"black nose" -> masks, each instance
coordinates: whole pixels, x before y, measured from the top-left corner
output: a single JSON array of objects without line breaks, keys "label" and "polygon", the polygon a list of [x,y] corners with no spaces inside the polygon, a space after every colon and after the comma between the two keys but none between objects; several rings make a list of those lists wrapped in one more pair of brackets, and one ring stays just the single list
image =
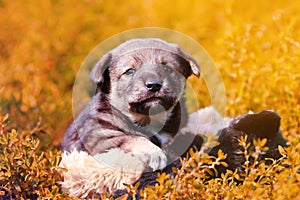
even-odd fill
[{"label": "black nose", "polygon": [[160,90],[162,86],[162,82],[158,80],[153,80],[153,79],[151,80],[147,80],[145,84],[148,90],[152,92],[156,92]]}]

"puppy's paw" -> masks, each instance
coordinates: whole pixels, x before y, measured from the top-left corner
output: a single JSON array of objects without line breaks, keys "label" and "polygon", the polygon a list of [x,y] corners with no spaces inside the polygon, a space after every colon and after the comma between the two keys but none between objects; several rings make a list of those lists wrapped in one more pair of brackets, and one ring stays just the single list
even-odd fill
[{"label": "puppy's paw", "polygon": [[161,170],[165,168],[167,164],[167,158],[165,154],[161,149],[154,145],[150,148],[152,149],[149,148],[149,151],[145,152],[145,153],[140,155],[141,160],[146,163],[147,163],[148,166],[153,169],[153,171],[160,169]]},{"label": "puppy's paw", "polygon": [[128,152],[130,152],[135,156],[137,156],[141,159],[147,168],[147,166],[153,169],[153,171],[165,168],[167,164],[167,157],[163,151],[162,149],[150,142],[147,138],[139,137],[138,137],[123,145],[122,146],[121,148]]}]

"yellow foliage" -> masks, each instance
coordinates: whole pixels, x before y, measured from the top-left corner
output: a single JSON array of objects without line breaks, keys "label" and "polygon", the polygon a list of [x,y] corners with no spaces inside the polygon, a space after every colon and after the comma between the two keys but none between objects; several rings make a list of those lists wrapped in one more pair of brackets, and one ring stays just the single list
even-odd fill
[{"label": "yellow foliage", "polygon": [[36,134],[40,134],[41,127],[37,125],[33,130],[18,132],[13,129],[10,132],[6,130],[7,117],[0,117],[0,150],[1,151],[0,158],[0,195],[1,199],[37,199],[38,197],[51,198],[55,198],[67,196],[59,193],[59,188],[56,184],[57,181],[62,180],[59,170],[58,165],[60,161],[60,152],[56,150],[52,151],[39,151],[40,141],[35,136]]},{"label": "yellow foliage", "polygon": [[[95,46],[109,36],[131,28],[153,26],[173,29],[190,36],[202,45],[212,57],[221,73],[226,89],[226,114],[232,117],[251,110],[274,109],[281,115],[283,135],[290,141],[290,147],[285,150],[279,148],[282,154],[286,153],[286,161],[292,168],[282,168],[276,163],[270,166],[259,166],[260,172],[249,170],[249,176],[253,178],[262,174],[269,178],[260,182],[245,181],[243,185],[237,186],[226,179],[213,179],[207,185],[202,185],[201,179],[195,179],[195,189],[190,184],[172,185],[165,181],[166,188],[154,188],[144,191],[159,191],[159,197],[172,190],[179,193],[170,193],[170,197],[175,194],[181,194],[186,198],[192,198],[196,188],[202,193],[201,199],[260,199],[264,198],[279,199],[299,199],[299,152],[300,92],[299,94],[300,76],[300,5],[297,0],[284,1],[280,0],[251,1],[221,0],[154,1],[88,0],[74,1],[68,0],[18,1],[0,0],[0,22],[1,26],[0,37],[0,114],[10,113],[11,120],[8,128],[15,128],[19,131],[8,131],[12,138],[16,138],[20,130],[33,130],[41,116],[46,127],[42,130],[51,133],[55,146],[59,143],[67,124],[72,120],[71,97],[74,77],[82,61]],[[42,141],[38,148],[45,149],[52,145],[42,137],[38,141],[24,135],[24,146],[35,149],[38,142]],[[201,85],[195,87],[200,94],[199,105],[206,106],[210,103],[209,95]],[[48,160],[53,158],[47,153],[40,158]],[[21,185],[10,183],[16,192]],[[231,177],[238,176],[231,172],[223,176]],[[31,157],[30,163],[39,158]],[[23,166],[16,158],[17,166]],[[6,169],[5,178],[10,176]],[[4,139],[9,136],[0,135]],[[40,184],[32,184],[35,188]],[[46,187],[51,191],[52,186]],[[282,173],[275,173],[278,169]],[[19,152],[18,148],[12,151]],[[269,184],[263,184],[266,180]]]}]

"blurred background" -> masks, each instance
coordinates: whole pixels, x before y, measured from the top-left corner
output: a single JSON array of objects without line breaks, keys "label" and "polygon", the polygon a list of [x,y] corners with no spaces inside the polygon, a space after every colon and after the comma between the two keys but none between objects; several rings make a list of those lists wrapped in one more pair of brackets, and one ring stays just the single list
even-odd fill
[{"label": "blurred background", "polygon": [[[30,129],[40,120],[45,127],[46,132],[52,136],[54,146],[59,144],[66,128],[72,120],[72,89],[77,71],[85,58],[98,44],[113,35],[129,29],[145,27],[160,27],[172,29],[191,37],[204,47],[214,61],[222,76],[226,91],[226,115],[232,117],[250,110],[257,111],[264,109],[276,110],[282,117],[282,129],[285,136],[296,134],[299,130],[300,93],[299,95],[300,75],[300,5],[298,0],[283,1],[279,0],[252,1],[232,0],[189,0],[185,1],[175,0],[170,1],[148,0],[141,1],[135,0],[121,1],[88,0],[74,1],[68,0],[18,1],[0,0],[0,115],[10,114],[11,127],[18,129]],[[198,88],[199,96],[199,105],[202,107],[210,105],[210,97],[205,88],[200,84],[193,87]]]}]

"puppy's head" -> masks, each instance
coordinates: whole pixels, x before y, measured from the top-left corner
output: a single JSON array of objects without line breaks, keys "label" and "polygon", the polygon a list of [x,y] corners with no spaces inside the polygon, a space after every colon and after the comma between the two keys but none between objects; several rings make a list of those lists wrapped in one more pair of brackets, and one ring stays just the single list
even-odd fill
[{"label": "puppy's head", "polygon": [[147,38],[149,39],[135,39],[127,41],[109,52],[103,56],[93,69],[90,75],[91,79],[99,86],[101,91],[108,94],[111,105],[127,115],[130,118],[142,115],[155,115],[161,112],[171,110],[182,96],[184,91],[186,79],[192,74],[200,77],[200,68],[196,61],[176,44],[168,43],[159,39]]}]

